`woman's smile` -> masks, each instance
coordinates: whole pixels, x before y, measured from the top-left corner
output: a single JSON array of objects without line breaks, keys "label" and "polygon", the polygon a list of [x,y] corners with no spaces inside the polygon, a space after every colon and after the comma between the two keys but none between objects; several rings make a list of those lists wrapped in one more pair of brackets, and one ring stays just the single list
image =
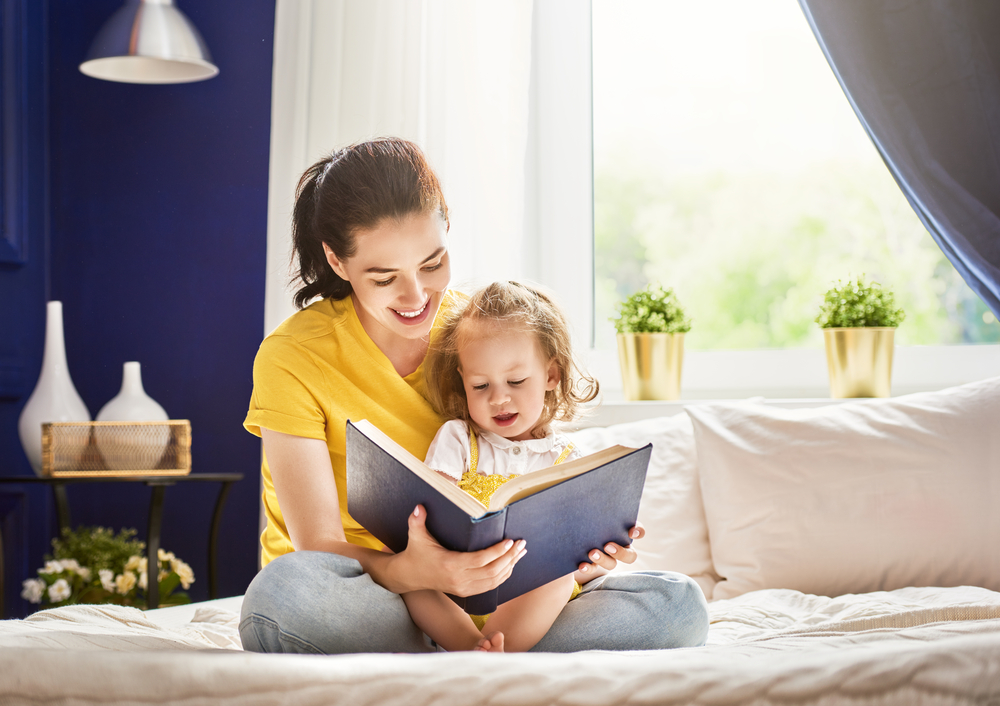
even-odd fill
[{"label": "woman's smile", "polygon": [[403,323],[409,325],[415,325],[423,322],[429,310],[428,304],[430,303],[429,297],[419,309],[411,310],[391,309],[397,316],[401,318]]}]

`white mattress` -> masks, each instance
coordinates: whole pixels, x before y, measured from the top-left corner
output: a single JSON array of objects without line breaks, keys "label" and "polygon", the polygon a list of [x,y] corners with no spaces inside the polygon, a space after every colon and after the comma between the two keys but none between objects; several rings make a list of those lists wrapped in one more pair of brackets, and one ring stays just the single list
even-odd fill
[{"label": "white mattress", "polygon": [[412,655],[278,656],[240,652],[236,623],[240,598],[149,612],[111,606],[82,606],[44,611],[22,621],[0,621],[0,703],[107,704],[127,703],[244,704],[456,705],[461,704],[573,705],[618,704],[776,704],[1000,704],[1000,594],[976,587],[914,588],[830,599],[786,590],[760,591],[710,605],[712,623],[707,647],[653,652],[502,655],[471,653]]}]

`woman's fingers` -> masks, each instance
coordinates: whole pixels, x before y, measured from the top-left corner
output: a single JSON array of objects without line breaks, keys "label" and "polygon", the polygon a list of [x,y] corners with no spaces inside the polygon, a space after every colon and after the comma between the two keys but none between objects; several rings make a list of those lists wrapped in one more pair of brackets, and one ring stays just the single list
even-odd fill
[{"label": "woman's fingers", "polygon": [[[631,546],[625,547],[613,542],[609,542],[601,549],[594,549],[589,552],[588,557],[592,565],[611,571],[619,562],[627,564],[633,564],[637,557],[637,553]],[[630,530],[630,536],[634,539],[641,538],[644,534],[643,527],[639,526]],[[578,569],[585,573],[589,570],[587,564],[581,564]]]},{"label": "woman's fingers", "polygon": [[[593,565],[598,566],[606,570],[613,570],[618,562],[629,564],[634,563],[637,557],[637,553],[631,546],[623,546],[614,542],[610,542],[601,549],[594,549],[590,551],[588,557]],[[641,523],[637,522],[635,526],[629,530],[629,538],[633,541],[642,538],[645,534],[645,530]],[[581,564],[578,570],[586,572],[586,564]]]},{"label": "woman's fingers", "polygon": [[527,553],[525,540],[512,541],[508,540],[480,551],[468,553],[456,553],[457,561],[466,564],[456,577],[462,584],[456,588],[455,594],[461,596],[477,594],[497,587],[509,578],[518,560]]},{"label": "woman's fingers", "polygon": [[604,569],[609,570],[613,569],[617,564],[617,560],[611,555],[600,550],[594,549],[589,552],[588,558],[593,565],[598,566]]},{"label": "woman's fingers", "polygon": [[616,543],[608,543],[604,548],[604,554],[614,562],[620,562],[630,564],[636,560],[637,554],[635,550],[630,547],[623,547]]},{"label": "woman's fingers", "polygon": [[507,540],[475,552],[455,552],[447,550],[439,544],[427,530],[425,525],[426,511],[418,504],[408,519],[408,544],[405,552],[409,559],[408,565],[423,577],[417,578],[418,586],[425,588],[431,588],[460,596],[474,595],[495,588],[509,577],[516,563],[526,551],[524,540]]}]

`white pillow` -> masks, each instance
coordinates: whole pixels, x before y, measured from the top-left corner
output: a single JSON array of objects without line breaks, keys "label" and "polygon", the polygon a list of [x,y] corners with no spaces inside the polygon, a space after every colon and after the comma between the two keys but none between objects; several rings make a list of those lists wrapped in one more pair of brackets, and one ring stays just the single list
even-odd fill
[{"label": "white pillow", "polygon": [[691,576],[701,587],[707,598],[712,598],[712,589],[717,578],[713,571],[707,529],[698,479],[693,432],[690,420],[684,414],[648,419],[637,422],[580,430],[569,435],[584,454],[618,444],[639,448],[650,442],[654,445],[638,516],[646,531],[645,537],[636,544],[638,557],[637,562],[621,567],[626,570],[650,569],[675,571]]},{"label": "white pillow", "polygon": [[730,598],[755,589],[784,588],[830,596],[914,586],[974,585],[1000,591],[1000,377],[941,391],[893,398],[833,404],[815,409],[784,410],[753,404],[706,404],[686,409],[693,421],[701,484],[715,569],[722,578],[713,591],[714,599]]}]

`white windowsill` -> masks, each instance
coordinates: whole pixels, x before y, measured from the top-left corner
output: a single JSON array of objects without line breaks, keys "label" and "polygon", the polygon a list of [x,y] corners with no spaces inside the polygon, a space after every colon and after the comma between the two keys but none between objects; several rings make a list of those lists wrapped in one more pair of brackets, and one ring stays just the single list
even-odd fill
[{"label": "white windowsill", "polygon": [[[599,407],[582,423],[587,426],[604,425],[678,413],[686,405],[701,401],[738,400],[763,397],[770,404],[785,407],[811,407],[840,402],[829,398],[825,351],[813,349],[789,349],[783,350],[733,351],[685,351],[680,400],[671,402],[652,401],[630,402],[624,400],[617,353],[592,349],[585,360],[587,367],[601,382],[601,394]],[[1000,375],[1000,345],[968,345],[964,346],[925,346],[899,347],[895,349],[892,384],[893,397],[916,392],[938,390]]]}]

